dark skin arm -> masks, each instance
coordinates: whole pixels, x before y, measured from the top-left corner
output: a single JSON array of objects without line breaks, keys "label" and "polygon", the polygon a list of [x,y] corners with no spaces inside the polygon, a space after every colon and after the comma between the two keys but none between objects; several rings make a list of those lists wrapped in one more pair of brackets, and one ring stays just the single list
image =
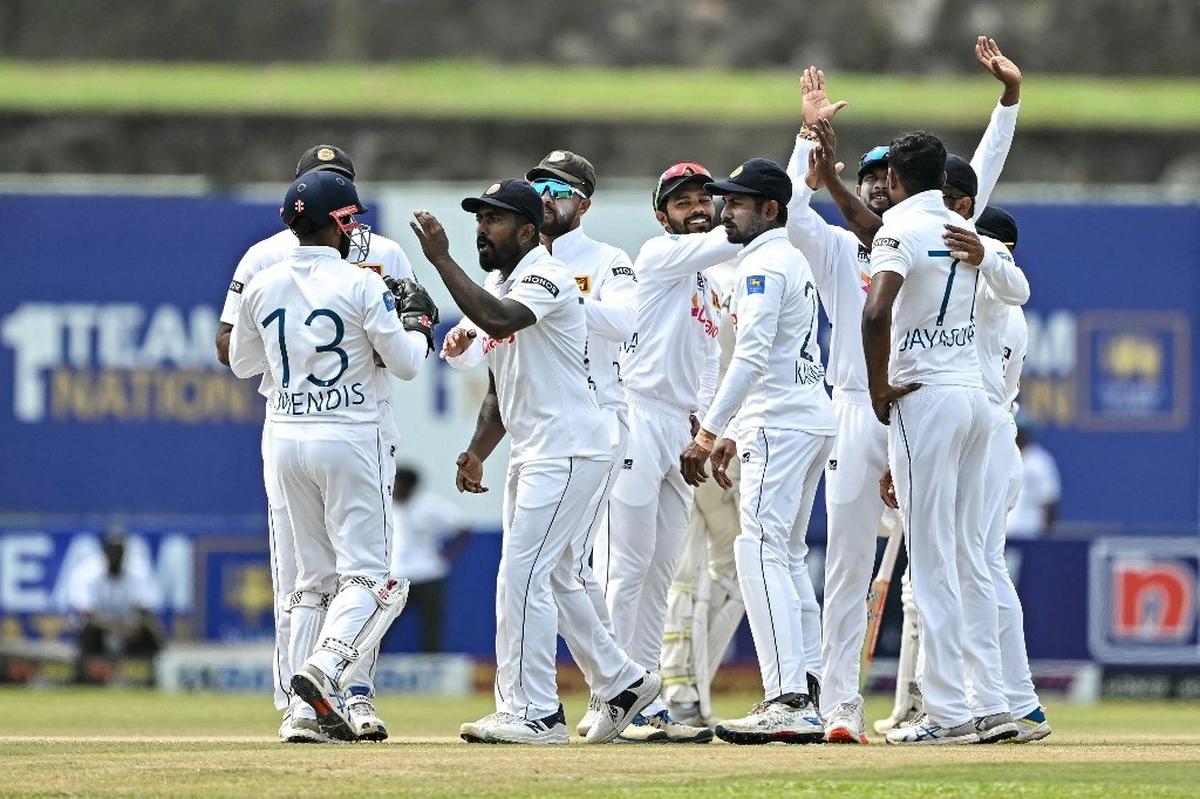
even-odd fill
[{"label": "dark skin arm", "polygon": [[459,455],[457,459],[456,486],[459,492],[484,493],[490,489],[482,485],[483,471],[483,463],[507,433],[500,414],[494,376],[489,370],[489,387],[481,405],[477,420],[477,425],[467,450]]},{"label": "dark skin arm", "polygon": [[419,210],[410,224],[420,243],[425,256],[438,272],[443,282],[460,310],[491,338],[505,338],[536,323],[536,317],[525,305],[513,300],[496,298],[475,282],[450,256],[448,239],[440,222],[432,214]]},{"label": "dark skin arm", "polygon": [[870,247],[875,234],[883,224],[882,219],[861,201],[839,178],[836,157],[837,137],[832,125],[828,119],[822,119],[812,126],[818,138],[818,147],[813,150],[810,159],[810,168],[815,169],[820,180],[825,186],[852,233],[866,246]]},{"label": "dark skin arm", "polygon": [[228,367],[230,363],[229,356],[230,340],[233,326],[227,323],[221,322],[218,327],[215,341],[218,363]]},{"label": "dark skin arm", "polygon": [[886,426],[890,423],[890,406],[896,400],[920,388],[920,384],[916,383],[900,386],[891,386],[888,376],[890,356],[890,336],[893,303],[905,279],[896,272],[880,271],[872,277],[870,289],[863,312],[862,327],[863,343],[868,375],[868,386],[874,412],[878,420]]}]

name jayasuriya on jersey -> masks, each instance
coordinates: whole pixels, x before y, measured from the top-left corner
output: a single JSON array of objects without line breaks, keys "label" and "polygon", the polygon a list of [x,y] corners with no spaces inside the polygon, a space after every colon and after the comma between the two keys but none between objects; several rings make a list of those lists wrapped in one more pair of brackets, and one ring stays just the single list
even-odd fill
[{"label": "name jayasuriya on jersey", "polygon": [[272,410],[294,416],[314,415],[335,410],[344,407],[351,407],[361,405],[367,400],[362,390],[362,383],[356,382],[351,384],[319,391],[289,392],[277,389],[272,402]]},{"label": "name jayasuriya on jersey", "polygon": [[904,352],[915,348],[930,349],[937,347],[956,348],[970,346],[974,346],[975,332],[974,322],[954,329],[934,328],[917,328],[910,331],[905,335],[898,352]]}]

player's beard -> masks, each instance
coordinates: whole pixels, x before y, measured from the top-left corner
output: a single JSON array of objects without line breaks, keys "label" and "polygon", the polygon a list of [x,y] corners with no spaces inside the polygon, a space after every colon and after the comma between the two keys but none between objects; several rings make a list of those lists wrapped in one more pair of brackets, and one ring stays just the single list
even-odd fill
[{"label": "player's beard", "polygon": [[744,230],[733,225],[732,222],[724,224],[729,242],[735,244],[747,244],[751,242],[768,229],[764,218],[760,215],[756,214]]},{"label": "player's beard", "polygon": [[520,259],[520,247],[515,230],[508,238],[499,242],[495,242],[483,236],[477,237],[477,247],[486,244],[486,249],[479,249],[479,262],[483,270],[489,272],[513,267]]},{"label": "player's beard", "polygon": [[[691,233],[703,233],[711,230],[717,222],[716,214],[709,216],[699,211],[691,214],[682,221],[677,221],[668,214],[667,220],[672,234],[685,235]],[[706,221],[707,225],[698,224],[700,219]]]},{"label": "player's beard", "polygon": [[565,211],[559,208],[559,204],[555,203],[546,211],[543,223],[539,232],[549,238],[555,238],[569,232],[573,227],[578,216],[578,205]]}]

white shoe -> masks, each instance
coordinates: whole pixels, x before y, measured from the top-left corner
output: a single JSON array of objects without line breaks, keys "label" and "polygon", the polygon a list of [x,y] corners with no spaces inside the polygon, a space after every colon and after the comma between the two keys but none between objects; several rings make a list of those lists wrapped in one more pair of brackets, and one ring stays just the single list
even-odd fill
[{"label": "white shoe", "polygon": [[671,718],[669,712],[665,709],[649,715],[638,713],[616,740],[625,743],[709,743],[713,737],[712,731],[706,727],[700,727],[683,724]]},{"label": "white shoe", "polygon": [[565,744],[569,741],[564,711],[561,704],[556,712],[541,719],[531,720],[509,713],[499,714],[491,721],[483,726],[483,742],[495,744],[503,743],[522,744]]},{"label": "white shoe", "polygon": [[825,740],[830,743],[865,744],[869,742],[864,732],[865,722],[864,710],[861,703],[853,702],[844,702],[837,705],[825,719]]},{"label": "white shoe", "polygon": [[580,737],[586,737],[591,728],[600,717],[600,709],[603,702],[594,694],[589,696],[589,700],[588,709],[577,725],[576,732]]},{"label": "white shoe", "polygon": [[379,715],[370,698],[364,695],[355,695],[348,698],[346,702],[346,711],[348,722],[359,740],[374,741],[382,741],[388,739],[388,732],[385,724]]},{"label": "white shoe", "polygon": [[944,728],[931,720],[926,714],[922,714],[911,723],[895,728],[886,734],[886,743],[897,745],[945,745],[978,743],[979,737],[973,721],[950,728]]},{"label": "white shoe", "polygon": [[616,738],[631,722],[636,715],[659,696],[662,686],[661,678],[658,674],[648,672],[640,679],[611,700],[601,701],[597,719],[586,735],[587,743],[606,743]]},{"label": "white shoe", "polygon": [[983,716],[974,720],[974,726],[978,734],[979,744],[995,743],[1011,739],[1017,738],[1019,734],[1019,728],[1011,713],[1006,712]]},{"label": "white shoe", "polygon": [[488,726],[506,716],[511,715],[498,711],[485,716],[474,722],[469,722],[463,723],[460,727],[460,738],[469,743],[481,743],[485,742],[485,731]]},{"label": "white shoe", "polygon": [[296,716],[289,709],[285,714],[278,732],[281,742],[290,743],[332,743],[336,741],[323,733],[316,719]]},{"label": "white shoe", "polygon": [[722,721],[716,727],[716,735],[724,741],[737,744],[761,744],[773,742],[796,743],[816,743],[823,740],[825,731],[818,713],[807,695],[792,694],[759,703],[746,717]]},{"label": "white shoe", "polygon": [[1052,729],[1046,717],[1044,707],[1039,707],[1015,721],[1018,728],[1018,734],[1013,743],[1026,743],[1043,739],[1051,734]]},{"label": "white shoe", "polygon": [[923,712],[923,699],[919,693],[914,693],[910,691],[907,697],[908,701],[904,706],[895,708],[889,716],[873,723],[873,727],[876,733],[883,735],[899,727],[908,725],[915,721]]},{"label": "white shoe", "polygon": [[321,731],[333,739],[344,741],[356,741],[357,736],[339,707],[341,700],[332,689],[328,679],[317,667],[306,663],[291,677],[291,686],[296,695],[314,709]]}]

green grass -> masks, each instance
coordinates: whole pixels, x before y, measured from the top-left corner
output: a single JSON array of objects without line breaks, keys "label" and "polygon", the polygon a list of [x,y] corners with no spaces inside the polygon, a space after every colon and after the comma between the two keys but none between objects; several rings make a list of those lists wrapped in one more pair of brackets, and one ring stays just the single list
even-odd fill
[{"label": "green grass", "polygon": [[[150,693],[83,690],[43,691],[0,688],[0,706],[6,710],[0,734],[0,796],[376,796],[584,797],[633,796],[644,798],[698,796],[899,797],[1192,797],[1200,780],[1200,736],[1195,729],[1195,703],[1109,703],[1097,707],[1051,706],[1055,733],[1045,742],[1024,746],[899,749],[878,744],[867,747],[737,747],[719,743],[689,747],[607,745],[542,748],[469,746],[454,739],[458,723],[490,712],[490,697],[446,698],[384,697],[378,704],[392,727],[393,739],[383,745],[286,746],[273,741],[278,719],[265,696],[165,696]],[[716,710],[727,715],[744,712],[756,697],[720,696]],[[574,721],[583,707],[584,697],[568,697],[568,717]],[[884,713],[887,703],[873,699],[867,718]]]},{"label": "green grass", "polygon": [[[277,65],[268,67],[203,64],[97,63],[0,61],[0,108],[48,111],[136,111],[222,113],[290,113],[319,116],[450,117],[604,120],[756,121],[794,121],[799,107],[798,74],[781,71],[701,71],[667,68],[609,69],[526,65],[499,67],[476,62],[446,61],[377,65]],[[1079,127],[1194,130],[1200,127],[1200,78],[1148,78],[1108,79],[1033,75],[1024,81],[1022,129]],[[840,117],[848,123],[978,125],[981,114],[996,101],[1001,86],[981,70],[970,76],[917,77],[898,75],[832,74],[829,81],[831,97],[852,102]]]}]

